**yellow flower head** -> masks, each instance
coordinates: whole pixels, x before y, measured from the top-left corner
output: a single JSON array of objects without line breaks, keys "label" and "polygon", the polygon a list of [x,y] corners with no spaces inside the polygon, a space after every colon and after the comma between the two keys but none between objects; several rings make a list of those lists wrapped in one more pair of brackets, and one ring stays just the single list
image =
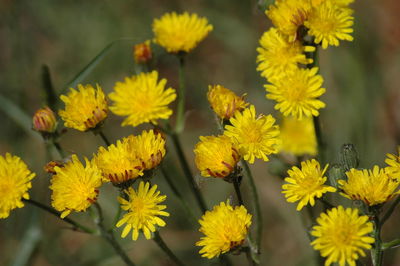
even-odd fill
[{"label": "yellow flower head", "polygon": [[155,42],[166,49],[169,53],[188,52],[195,48],[199,42],[203,40],[213,28],[213,26],[209,24],[206,18],[201,18],[194,14],[190,14],[186,12],[182,14],[177,14],[174,12],[165,14],[159,19],[155,19],[152,26],[155,37]]},{"label": "yellow flower head", "polygon": [[22,208],[24,204],[21,199],[29,199],[28,191],[31,187],[31,181],[36,175],[30,171],[27,166],[19,157],[7,153],[4,157],[0,155],[0,218],[7,218],[12,210],[16,208]]},{"label": "yellow flower head", "polygon": [[297,32],[300,26],[303,26],[309,15],[312,9],[310,0],[277,0],[274,4],[269,6],[269,8],[266,12],[266,14],[271,20],[274,26],[282,33],[288,36],[290,42],[296,40],[297,36]]},{"label": "yellow flower head", "polygon": [[276,101],[275,109],[279,110],[285,116],[292,115],[300,119],[304,116],[318,116],[319,112],[318,109],[325,107],[325,103],[319,100],[318,98],[325,93],[325,88],[321,88],[323,81],[322,76],[317,74],[319,68],[315,68],[309,69],[303,69],[297,68],[294,72],[289,73],[283,78],[278,80],[274,80],[272,85],[265,85],[266,91],[269,92],[266,96],[268,98]]},{"label": "yellow flower head", "polygon": [[140,160],[137,156],[135,152],[130,148],[128,139],[124,138],[122,141],[120,140],[117,141],[116,145],[113,144],[107,147],[109,148],[100,147],[97,154],[94,156],[93,161],[98,167],[100,169],[105,180],[117,184],[123,183],[129,180],[137,178],[139,176],[143,175],[143,168]]},{"label": "yellow flower head", "polygon": [[304,117],[301,119],[297,119],[292,116],[284,116],[282,123],[280,127],[280,136],[282,145],[280,147],[280,151],[287,152],[299,156],[303,155],[308,154],[313,156],[317,154],[317,144],[314,126],[313,119],[310,117]]},{"label": "yellow flower head", "polygon": [[118,116],[129,116],[122,122],[122,126],[128,126],[126,125],[136,126],[140,124],[150,122],[157,125],[157,119],[167,119],[171,116],[172,111],[167,105],[176,99],[176,95],[175,90],[171,88],[165,89],[165,87],[167,80],[165,79],[158,81],[158,71],[153,71],[150,73],[141,73],[130,78],[125,78],[125,82],[117,82],[114,88],[115,91],[109,94],[109,98],[115,102],[109,109]]},{"label": "yellow flower head", "polygon": [[96,165],[92,163],[86,158],[85,159],[86,167],[81,163],[76,155],[72,155],[72,160],[63,165],[63,167],[54,167],[56,174],[52,176],[50,188],[52,191],[52,205],[56,210],[61,211],[61,218],[65,217],[71,213],[71,211],[77,211],[75,212],[85,211],[90,205],[96,201],[99,192],[98,188],[102,185],[102,177],[101,172]]},{"label": "yellow flower head", "polygon": [[271,28],[270,30],[264,33],[259,42],[261,46],[257,48],[258,55],[257,58],[258,65],[257,70],[260,71],[262,76],[269,80],[279,79],[283,77],[286,72],[295,71],[299,64],[309,64],[314,61],[311,59],[307,59],[304,52],[311,52],[315,51],[315,47],[309,46],[303,46],[299,41],[289,42],[286,37],[275,28]]},{"label": "yellow flower head", "polygon": [[265,161],[269,160],[267,156],[268,155],[278,152],[277,146],[280,142],[279,137],[279,127],[273,123],[275,123],[275,119],[271,115],[265,116],[260,114],[257,118],[254,104],[242,112],[236,112],[234,117],[229,120],[232,125],[226,125],[224,135],[230,137],[235,145],[239,149],[239,153],[244,159],[250,163],[254,163],[255,158],[259,158]]},{"label": "yellow flower head", "polygon": [[35,113],[32,120],[33,129],[39,132],[43,132],[52,133],[56,130],[57,126],[57,120],[53,111],[48,107],[43,107],[45,108],[38,109]]},{"label": "yellow flower head", "polygon": [[148,40],[146,41],[138,44],[134,46],[133,52],[133,56],[136,63],[138,64],[142,64],[148,62],[152,57],[152,51],[150,45],[150,40]]},{"label": "yellow flower head", "polygon": [[233,116],[236,111],[241,111],[249,104],[244,101],[244,95],[240,97],[230,90],[220,85],[216,85],[212,86],[210,85],[208,90],[207,97],[211,107],[218,116],[222,119],[229,119]]},{"label": "yellow flower head", "polygon": [[227,176],[234,171],[236,165],[240,159],[238,152],[230,138],[224,135],[219,136],[212,136],[200,137],[200,142],[196,144],[194,151],[195,155],[195,161],[197,168],[201,171],[201,175],[205,177],[216,177],[223,178]]},{"label": "yellow flower head", "polygon": [[327,49],[328,45],[339,46],[339,40],[343,40],[352,41],[353,37],[349,34],[353,32],[352,26],[354,18],[352,15],[353,12],[352,9],[345,7],[341,7],[335,3],[335,1],[326,0],[322,3],[316,7],[310,15],[307,21],[303,24],[309,29],[308,33],[315,38],[314,42],[318,44],[321,43],[323,49]]},{"label": "yellow flower head", "polygon": [[327,192],[335,192],[336,188],[330,186],[324,185],[328,178],[324,176],[328,166],[327,164],[323,170],[321,170],[319,162],[314,159],[301,162],[301,169],[295,166],[290,170],[288,172],[289,177],[286,177],[284,181],[288,183],[282,186],[283,191],[281,192],[285,195],[287,202],[299,202],[297,206],[297,211],[299,211],[305,206],[309,203],[311,206],[315,206],[315,198],[320,198]]},{"label": "yellow flower head", "polygon": [[393,179],[387,172],[386,169],[381,169],[375,165],[371,171],[366,169],[362,170],[350,169],[350,171],[346,172],[347,180],[339,180],[338,182],[343,192],[339,194],[353,200],[360,200],[370,206],[384,203],[390,200],[398,194],[400,193],[398,189],[400,183],[397,179]]},{"label": "yellow flower head", "polygon": [[141,166],[144,170],[149,170],[154,168],[158,166],[164,157],[166,153],[165,144],[165,140],[161,134],[156,133],[152,130],[147,131],[143,131],[140,136],[132,136],[128,137],[127,141],[129,144],[129,148],[131,152],[135,153],[137,158],[140,160]]},{"label": "yellow flower head", "polygon": [[[354,0],[329,0],[341,7],[346,7],[350,5],[350,4],[354,2]],[[326,1],[329,1],[327,0],[311,0],[312,6],[317,6]]]},{"label": "yellow flower head", "polygon": [[386,168],[387,173],[392,177],[396,178],[400,183],[400,146],[398,146],[398,155],[392,154],[386,154],[387,156],[385,162],[388,166]]},{"label": "yellow flower head", "polygon": [[373,232],[373,224],[369,220],[368,216],[360,216],[357,209],[353,209],[349,208],[345,209],[341,206],[339,206],[321,214],[317,220],[317,225],[313,227],[311,234],[315,239],[311,244],[315,250],[319,250],[322,257],[327,257],[325,264],[327,266],[336,263],[341,266],[349,265],[354,266],[356,265],[355,261],[361,256],[365,256],[366,255],[364,250],[368,250],[372,248],[371,244],[374,243],[374,239],[368,235]]},{"label": "yellow flower head", "polygon": [[82,131],[86,131],[89,129],[94,128],[106,118],[108,110],[106,98],[100,86],[98,84],[96,89],[91,85],[84,85],[78,84],[78,91],[72,88],[70,90],[67,96],[61,94],[60,98],[65,104],[65,110],[60,110],[59,114],[63,121],[66,127],[73,128]]},{"label": "yellow flower head", "polygon": [[117,198],[121,205],[121,208],[127,212],[119,222],[115,226],[120,227],[125,224],[126,224],[121,235],[124,239],[130,232],[132,229],[132,239],[137,241],[140,229],[143,233],[147,240],[151,238],[151,233],[156,231],[156,226],[164,227],[167,224],[160,218],[157,216],[169,216],[169,213],[163,211],[167,206],[158,204],[166,200],[166,195],[160,195],[160,191],[157,191],[157,184],[150,187],[150,183],[140,182],[138,190],[136,191],[131,187],[127,190],[125,192],[129,198],[128,201],[121,197]]},{"label": "yellow flower head", "polygon": [[233,207],[228,203],[221,202],[219,205],[215,206],[212,211],[206,211],[206,212],[199,221],[201,228],[198,230],[205,235],[201,240],[196,243],[196,246],[204,246],[199,252],[204,257],[210,259],[242,245],[247,235],[251,222],[252,215],[248,213],[244,206],[237,206]]}]

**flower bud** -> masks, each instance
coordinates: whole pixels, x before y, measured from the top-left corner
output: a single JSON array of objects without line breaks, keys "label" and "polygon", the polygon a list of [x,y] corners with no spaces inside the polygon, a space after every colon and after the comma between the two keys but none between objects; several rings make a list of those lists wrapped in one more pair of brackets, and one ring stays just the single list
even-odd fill
[{"label": "flower bud", "polygon": [[334,165],[329,169],[328,173],[329,181],[331,185],[331,186],[338,187],[338,180],[341,180],[346,178],[345,175],[345,171],[338,165]]},{"label": "flower bud", "polygon": [[353,144],[344,144],[341,149],[340,156],[340,162],[342,166],[345,171],[348,171],[353,168],[357,168],[359,164],[358,154]]},{"label": "flower bud", "polygon": [[55,132],[57,125],[57,121],[54,112],[48,107],[43,107],[45,108],[38,109],[34,115],[32,121],[33,125],[33,129],[39,132],[42,132],[51,133]]},{"label": "flower bud", "polygon": [[136,63],[141,64],[145,63],[152,59],[152,51],[150,45],[150,41],[148,40],[144,42],[136,45],[135,45],[133,50],[134,59]]}]

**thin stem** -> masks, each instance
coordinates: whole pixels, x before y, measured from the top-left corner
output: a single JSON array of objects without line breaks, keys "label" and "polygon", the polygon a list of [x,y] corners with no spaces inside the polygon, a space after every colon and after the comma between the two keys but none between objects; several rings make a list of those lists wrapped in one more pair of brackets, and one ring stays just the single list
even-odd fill
[{"label": "thin stem", "polygon": [[389,242],[383,243],[382,242],[381,248],[382,250],[386,250],[392,248],[394,248],[400,246],[400,239],[396,239],[394,240]]},{"label": "thin stem", "polygon": [[236,175],[233,179],[233,184],[238,200],[239,205],[244,205],[242,196],[241,194],[239,181],[237,176]]},{"label": "thin stem", "polygon": [[205,213],[207,209],[205,202],[199,189],[195,181],[183,151],[182,146],[179,139],[177,134],[175,133],[170,134],[170,135],[173,141],[174,146],[175,146],[180,163],[183,169],[185,175],[187,179],[190,184],[190,187],[192,191],[195,196],[197,202],[203,213]]},{"label": "thin stem", "polygon": [[393,202],[389,208],[385,213],[381,220],[381,225],[382,225],[388,220],[395,209],[400,201],[400,196],[397,196],[396,200]]},{"label": "thin stem", "polygon": [[99,204],[97,202],[93,204],[96,208],[98,212],[98,218],[96,222],[100,230],[101,236],[113,247],[115,251],[127,265],[132,266],[134,266],[134,264],[130,259],[122,248],[116,240],[113,231],[107,231],[103,223],[104,219],[102,210]]},{"label": "thin stem", "polygon": [[259,254],[260,252],[260,248],[262,236],[263,224],[263,220],[257,190],[251,171],[246,161],[242,160],[242,164],[244,168],[247,175],[249,181],[251,194],[254,208],[255,208],[256,224],[256,253]]},{"label": "thin stem", "polygon": [[67,217],[63,218],[60,217],[61,213],[57,211],[52,208],[34,200],[30,199],[23,199],[23,201],[33,205],[55,216],[61,220],[72,225],[73,226],[73,230],[79,230],[82,232],[84,232],[90,234],[94,234],[94,230],[90,229]]},{"label": "thin stem", "polygon": [[257,264],[253,261],[251,253],[251,248],[249,247],[242,247],[242,251],[244,251],[245,252],[248,263],[250,266],[254,266]]},{"label": "thin stem", "polygon": [[61,157],[61,158],[65,158],[65,153],[61,146],[60,145],[56,140],[53,140],[52,143],[58,152]]},{"label": "thin stem", "polygon": [[325,146],[323,140],[321,129],[321,125],[320,121],[319,116],[313,116],[313,120],[315,132],[317,140],[318,150],[318,158],[320,163],[323,164],[325,163],[325,157],[324,150]]},{"label": "thin stem", "polygon": [[178,55],[179,63],[179,87],[178,94],[177,115],[176,119],[175,132],[178,132],[176,133],[182,132],[182,131],[184,127],[184,122],[185,102],[185,87],[184,66],[184,62],[185,64],[184,58],[184,54],[180,54]]},{"label": "thin stem", "polygon": [[98,135],[99,134],[106,145],[109,146],[111,145],[111,143],[105,135],[103,131],[101,129],[98,131]]},{"label": "thin stem", "polygon": [[220,264],[222,266],[231,266],[232,264],[231,260],[230,259],[227,254],[221,254],[219,258]]},{"label": "thin stem", "polygon": [[161,170],[161,171],[172,191],[179,200],[186,213],[187,213],[191,220],[194,225],[198,224],[197,223],[197,220],[191,209],[177,188],[172,181],[171,177],[170,176],[165,169],[163,165],[160,166]]},{"label": "thin stem", "polygon": [[184,266],[185,264],[181,262],[169,248],[163,240],[160,235],[158,231],[155,231],[154,233],[154,237],[153,239],[157,244],[169,257],[175,264],[180,266]]},{"label": "thin stem", "polygon": [[371,251],[372,261],[374,266],[381,266],[383,261],[383,256],[382,243],[380,235],[381,228],[381,224],[379,220],[378,215],[373,215],[372,220],[374,227],[373,235],[375,239],[374,245],[372,250]]}]

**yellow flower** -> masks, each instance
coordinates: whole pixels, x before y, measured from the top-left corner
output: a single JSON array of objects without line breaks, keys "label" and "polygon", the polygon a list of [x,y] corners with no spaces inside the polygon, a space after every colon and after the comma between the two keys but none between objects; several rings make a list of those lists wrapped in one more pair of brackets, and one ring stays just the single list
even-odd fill
[{"label": "yellow flower", "polygon": [[146,41],[138,44],[134,46],[133,52],[133,56],[136,63],[138,64],[142,64],[148,62],[152,57],[152,51],[150,45],[150,40],[148,40]]},{"label": "yellow flower", "polygon": [[371,244],[374,243],[374,239],[368,235],[373,232],[373,224],[367,220],[369,220],[368,216],[360,216],[357,209],[353,209],[349,208],[345,209],[341,206],[327,211],[327,213],[322,213],[317,220],[318,225],[314,226],[311,235],[316,238],[311,244],[315,250],[319,250],[322,257],[327,257],[324,265],[328,266],[333,263],[337,263],[341,266],[349,265],[354,266],[356,265],[355,261],[361,256],[366,256],[364,249],[368,250],[372,248]]},{"label": "yellow flower", "polygon": [[391,154],[386,154],[387,156],[385,162],[388,166],[386,168],[387,173],[392,177],[396,178],[398,182],[399,181],[400,183],[400,150],[400,146],[398,146],[398,153],[399,155]]},{"label": "yellow flower", "polygon": [[22,208],[24,204],[21,199],[29,199],[28,191],[31,187],[31,180],[35,177],[35,173],[31,173],[27,166],[19,157],[6,153],[5,157],[0,155],[0,218],[7,218],[12,210],[16,208]]},{"label": "yellow flower", "polygon": [[325,93],[325,88],[321,88],[323,81],[322,76],[317,74],[318,68],[311,69],[303,69],[297,68],[294,72],[289,73],[283,78],[278,80],[274,80],[272,85],[265,85],[266,91],[270,93],[265,96],[268,98],[276,101],[275,109],[279,110],[285,116],[292,115],[300,119],[304,116],[318,116],[319,112],[318,109],[326,107],[324,103],[317,98]]},{"label": "yellow flower", "polygon": [[381,169],[375,165],[371,171],[366,169],[362,170],[350,169],[350,171],[346,172],[347,180],[339,180],[338,182],[343,192],[339,194],[353,200],[360,200],[370,206],[384,203],[390,200],[398,194],[400,193],[398,189],[400,182],[396,179],[391,178],[386,170],[387,169]]},{"label": "yellow flower", "polygon": [[35,113],[32,120],[33,128],[35,130],[39,132],[53,133],[56,130],[57,126],[57,120],[53,111],[48,107],[43,107],[45,108],[38,109]]},{"label": "yellow flower", "polygon": [[137,178],[139,176],[143,175],[143,168],[140,160],[130,147],[129,144],[128,138],[124,138],[122,141],[120,140],[117,141],[116,145],[113,144],[107,147],[109,148],[100,147],[97,154],[94,156],[93,161],[98,167],[100,169],[105,180],[117,184],[123,183],[129,180]]},{"label": "yellow flower", "polygon": [[285,36],[279,32],[278,32],[276,28],[271,28],[270,30],[264,33],[259,42],[261,46],[257,48],[258,55],[257,58],[258,65],[257,70],[262,72],[261,75],[269,80],[280,79],[287,72],[295,71],[299,64],[309,64],[314,61],[311,59],[307,59],[304,52],[311,52],[315,51],[315,48],[311,46],[303,46],[299,41],[289,42]]},{"label": "yellow flower", "polygon": [[75,212],[85,211],[90,205],[96,201],[99,192],[98,188],[102,185],[102,176],[100,171],[95,164],[91,163],[86,157],[85,159],[86,167],[81,163],[76,155],[72,155],[72,160],[61,167],[54,167],[56,174],[52,176],[50,188],[52,191],[52,205],[56,210],[61,211],[61,218],[65,217],[71,213],[71,211],[77,211]]},{"label": "yellow flower", "polygon": [[[350,5],[350,4],[354,2],[354,0],[329,0],[341,7],[346,7]],[[312,6],[317,6],[326,1],[330,1],[328,0],[312,0]]]},{"label": "yellow flower", "polygon": [[59,114],[63,121],[66,127],[73,128],[82,131],[86,131],[89,129],[94,128],[106,118],[108,110],[106,99],[101,87],[98,84],[96,91],[92,85],[84,85],[78,84],[78,91],[72,88],[70,90],[67,96],[61,94],[60,98],[65,104],[65,110],[60,110]]},{"label": "yellow flower", "polygon": [[169,213],[163,211],[167,206],[158,204],[166,200],[166,195],[160,195],[160,191],[157,191],[157,185],[153,185],[150,189],[150,184],[142,181],[139,185],[138,191],[136,191],[131,187],[125,191],[130,200],[126,200],[118,196],[118,200],[121,204],[121,208],[127,212],[119,222],[115,226],[120,227],[124,224],[126,224],[121,235],[124,239],[130,232],[132,229],[132,239],[137,241],[140,229],[143,233],[147,240],[151,238],[151,233],[156,231],[156,226],[164,227],[167,224],[160,218],[157,216],[169,216]]},{"label": "yellow flower", "polygon": [[200,137],[200,142],[196,144],[194,151],[195,155],[195,161],[197,168],[201,171],[201,175],[205,177],[216,177],[223,178],[227,176],[234,171],[236,165],[240,159],[240,157],[237,150],[229,137],[222,135],[220,136],[212,136]]},{"label": "yellow flower", "polygon": [[288,36],[290,42],[297,40],[297,34],[299,27],[301,27],[307,19],[312,9],[310,0],[277,0],[274,4],[269,6],[269,8],[266,12],[266,14],[271,20],[274,26],[282,33]]},{"label": "yellow flower", "polygon": [[278,152],[277,147],[279,143],[279,127],[273,123],[275,123],[275,119],[271,115],[265,116],[260,114],[257,118],[254,104],[242,112],[236,112],[234,117],[229,120],[232,125],[226,125],[224,135],[230,137],[235,145],[239,148],[239,153],[244,159],[250,163],[254,163],[255,158],[259,158],[265,161],[269,160],[267,156],[268,155]]},{"label": "yellow flower", "polygon": [[282,145],[280,147],[280,151],[291,153],[297,156],[308,154],[313,156],[317,154],[317,144],[314,126],[313,119],[310,117],[304,117],[301,119],[297,119],[292,116],[284,116],[282,123],[280,127],[280,137],[282,141]]},{"label": "yellow flower", "polygon": [[196,246],[204,246],[199,252],[204,257],[210,259],[242,245],[247,235],[251,222],[252,215],[247,213],[246,209],[243,205],[233,207],[228,203],[221,202],[220,204],[214,207],[212,211],[206,211],[206,212],[199,221],[201,228],[198,230],[205,235],[201,240],[196,243]]},{"label": "yellow flower", "polygon": [[286,177],[285,180],[288,184],[284,184],[282,187],[283,191],[281,192],[285,195],[287,202],[295,202],[299,201],[297,207],[297,211],[299,211],[305,206],[309,203],[311,206],[315,206],[315,198],[320,198],[327,192],[335,192],[336,188],[330,186],[324,185],[328,178],[324,176],[328,166],[327,164],[321,172],[320,163],[314,159],[301,162],[301,169],[295,166],[290,170],[288,172],[289,177]]},{"label": "yellow flower", "polygon": [[203,40],[213,28],[213,26],[209,24],[206,18],[201,18],[194,14],[190,14],[186,12],[182,14],[177,14],[174,12],[165,14],[159,19],[155,19],[152,26],[155,37],[155,42],[166,49],[169,53],[188,52],[195,48],[199,42]]},{"label": "yellow flower", "polygon": [[110,107],[110,110],[117,115],[122,116],[129,116],[122,122],[122,126],[130,125],[132,126],[136,126],[140,124],[150,122],[157,125],[157,119],[168,119],[171,115],[173,111],[166,106],[176,99],[176,95],[175,90],[171,88],[165,89],[165,87],[167,80],[163,79],[158,82],[158,71],[153,71],[150,73],[140,73],[139,75],[129,78],[125,78],[125,82],[117,82],[114,88],[115,91],[109,94],[110,99],[114,101],[114,105]]},{"label": "yellow flower", "polygon": [[162,133],[156,133],[152,130],[147,131],[143,131],[140,136],[132,136],[128,137],[127,141],[129,144],[129,148],[131,152],[135,153],[137,158],[140,160],[141,166],[144,170],[149,170],[154,168],[159,165],[161,161],[164,157],[166,153],[165,146],[165,140],[161,134]]},{"label": "yellow flower", "polygon": [[210,84],[207,96],[209,102],[211,107],[218,116],[222,119],[229,119],[233,116],[236,111],[241,111],[249,104],[244,101],[244,95],[240,97],[230,90],[220,85],[216,85],[212,86]]},{"label": "yellow flower", "polygon": [[307,21],[304,22],[304,25],[309,29],[308,33],[315,38],[314,42],[318,44],[322,42],[322,48],[325,49],[330,45],[337,46],[339,45],[339,40],[343,40],[352,41],[353,37],[349,34],[353,32],[352,26],[354,18],[352,15],[353,11],[349,8],[345,7],[341,7],[332,1],[327,0],[322,3],[316,7],[310,15]]}]

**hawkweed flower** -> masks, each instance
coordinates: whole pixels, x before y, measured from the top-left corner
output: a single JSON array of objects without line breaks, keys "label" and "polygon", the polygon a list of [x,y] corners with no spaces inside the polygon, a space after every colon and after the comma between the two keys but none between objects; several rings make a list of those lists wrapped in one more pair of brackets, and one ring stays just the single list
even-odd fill
[{"label": "hawkweed flower", "polygon": [[150,46],[150,40],[145,41],[145,42],[134,45],[133,52],[134,61],[138,64],[142,64],[147,62],[151,60],[152,58],[152,50]]},{"label": "hawkweed flower", "polygon": [[318,44],[322,43],[321,44],[323,49],[325,49],[330,45],[335,46],[339,46],[339,40],[343,40],[352,41],[353,37],[350,35],[353,31],[352,27],[354,18],[352,15],[353,11],[352,9],[345,7],[341,7],[332,0],[323,1],[323,2],[312,10],[314,11],[309,15],[308,20],[303,23],[309,29],[308,34],[315,37],[314,42]]},{"label": "hawkweed flower", "polygon": [[273,80],[282,78],[286,72],[291,72],[296,70],[299,64],[307,65],[313,62],[313,60],[305,57],[305,52],[311,52],[315,51],[315,47],[309,46],[303,46],[299,41],[289,42],[286,36],[281,33],[275,28],[271,28],[270,30],[264,33],[259,42],[261,47],[257,48],[258,55],[257,58],[258,65],[257,70],[260,71],[262,76],[269,80]]},{"label": "hawkweed flower", "polygon": [[317,154],[317,143],[314,126],[313,119],[310,117],[303,117],[302,119],[298,119],[292,116],[284,116],[282,122],[280,126],[280,134],[281,142],[280,151],[290,153],[297,156],[308,154],[313,156]]},{"label": "hawkweed flower", "polygon": [[323,175],[325,175],[328,165],[327,165],[321,170],[319,162],[314,159],[301,162],[301,169],[295,166],[288,170],[289,177],[285,177],[285,182],[287,183],[282,186],[283,191],[281,192],[285,195],[287,202],[298,202],[297,211],[299,211],[308,204],[315,206],[315,198],[320,198],[327,192],[335,192],[336,188],[326,185],[327,177]]},{"label": "hawkweed flower", "polygon": [[325,103],[317,99],[326,92],[325,88],[321,88],[323,81],[322,76],[317,74],[318,68],[314,68],[310,69],[302,69],[298,68],[294,71],[286,74],[285,78],[272,81],[272,85],[265,85],[266,90],[268,93],[265,97],[276,101],[275,109],[280,111],[285,116],[292,115],[300,119],[304,116],[319,116],[319,109],[325,107]]},{"label": "hawkweed flower", "polygon": [[250,105],[250,107],[245,109],[243,112],[236,112],[234,116],[230,120],[231,125],[226,125],[224,135],[230,137],[235,146],[238,147],[239,154],[247,161],[252,164],[256,158],[264,159],[262,160],[267,161],[270,159],[266,156],[278,152],[279,136],[279,127],[273,123],[275,123],[275,119],[270,115],[265,116],[263,115],[256,116],[256,111],[254,105]]},{"label": "hawkweed flower", "polygon": [[391,177],[385,168],[381,169],[375,165],[371,171],[366,169],[362,170],[350,169],[350,171],[346,172],[347,180],[338,180],[339,188],[342,189],[341,195],[352,200],[359,200],[370,206],[381,204],[390,200],[400,193],[398,189],[400,183],[396,178]]},{"label": "hawkweed flower", "polygon": [[65,104],[65,110],[60,110],[59,114],[63,121],[65,126],[67,127],[76,129],[80,131],[85,131],[97,127],[107,116],[108,108],[106,99],[102,89],[98,84],[96,89],[91,85],[84,85],[78,84],[78,90],[71,88],[70,91],[67,95],[61,95],[60,98]]},{"label": "hawkweed flower", "polygon": [[33,173],[29,170],[27,166],[19,157],[6,153],[4,157],[0,155],[0,218],[7,218],[12,210],[16,208],[22,208],[24,205],[22,199],[29,199],[28,191],[31,187],[31,180],[35,177],[35,173]]},{"label": "hawkweed flower", "polygon": [[169,216],[169,213],[162,211],[167,207],[164,205],[160,205],[161,202],[165,201],[166,197],[165,195],[160,195],[160,191],[157,191],[157,184],[150,187],[150,183],[141,181],[137,191],[130,187],[127,191],[126,189],[125,192],[128,197],[128,200],[118,196],[118,200],[121,204],[121,208],[127,212],[119,222],[115,226],[120,227],[125,224],[126,224],[122,232],[121,237],[124,238],[132,231],[132,240],[138,240],[139,232],[141,230],[146,238],[147,239],[151,239],[151,232],[156,232],[156,226],[164,227],[167,224],[158,216]]},{"label": "hawkweed flower", "polygon": [[81,163],[76,155],[72,155],[71,160],[63,165],[63,167],[54,166],[54,170],[56,174],[52,176],[50,188],[52,191],[51,200],[52,198],[52,206],[57,210],[61,212],[61,218],[65,217],[73,211],[79,212],[84,211],[93,203],[96,202],[99,191],[98,189],[102,184],[102,177],[101,172],[96,165],[92,163],[85,157],[85,166]]},{"label": "hawkweed flower", "polygon": [[223,135],[219,136],[200,136],[200,142],[196,144],[194,151],[195,155],[195,161],[197,168],[201,171],[201,175],[205,177],[216,177],[223,178],[227,176],[233,172],[240,158],[239,154],[237,150],[229,137]]},{"label": "hawkweed flower", "polygon": [[102,147],[99,148],[97,154],[94,154],[93,161],[98,167],[100,169],[105,180],[113,183],[114,184],[120,184],[130,180],[135,179],[143,174],[143,169],[141,161],[137,156],[135,152],[131,150],[129,143],[128,138],[124,138],[123,140],[118,140],[116,145],[112,144],[106,148]]},{"label": "hawkweed flower", "polygon": [[244,95],[240,97],[230,90],[220,85],[216,85],[212,86],[210,85],[208,90],[207,97],[211,107],[214,111],[221,119],[225,119],[229,120],[233,116],[236,111],[241,111],[249,104],[244,101]]},{"label": "hawkweed flower", "polygon": [[386,171],[390,176],[396,178],[400,183],[400,146],[398,146],[398,155],[392,154],[386,154],[387,158],[386,157],[385,162],[388,166],[386,167]]},{"label": "hawkweed flower", "polygon": [[203,40],[213,28],[213,26],[209,24],[207,19],[199,17],[197,14],[190,14],[186,12],[182,14],[178,14],[173,12],[164,14],[160,19],[155,19],[152,26],[155,42],[166,49],[170,53],[189,52],[197,46],[197,44]]},{"label": "hawkweed flower", "polygon": [[153,71],[149,73],[141,73],[130,78],[126,77],[124,82],[117,82],[114,88],[114,92],[109,94],[109,98],[114,102],[110,109],[114,114],[121,116],[128,116],[122,123],[122,126],[136,126],[140,124],[150,122],[157,125],[157,119],[168,119],[172,114],[172,110],[167,106],[176,99],[176,95],[175,90],[171,88],[165,89],[167,79],[162,79],[158,81],[158,71]]},{"label": "hawkweed flower", "polygon": [[152,130],[147,131],[142,131],[141,135],[128,137],[127,140],[128,146],[131,152],[134,153],[140,162],[141,168],[145,170],[150,170],[158,166],[164,157],[166,153],[165,144],[166,142],[162,135],[157,133]]},{"label": "hawkweed flower", "polygon": [[373,224],[369,220],[368,216],[358,214],[358,210],[349,208],[345,209],[341,206],[328,210],[327,213],[322,213],[317,219],[317,225],[312,228],[311,235],[315,237],[315,239],[311,244],[315,250],[319,251],[322,257],[326,257],[325,265],[328,266],[333,263],[337,263],[341,266],[349,265],[356,266],[356,261],[361,256],[363,257],[367,255],[364,250],[368,250],[372,248],[371,244],[374,243],[374,239],[368,235],[373,232]]},{"label": "hawkweed flower", "polygon": [[32,121],[33,129],[39,132],[44,133],[54,133],[57,127],[57,121],[56,117],[54,113],[48,106],[45,107],[37,110],[34,115],[32,119]]},{"label": "hawkweed flower", "polygon": [[[339,6],[340,7],[348,7],[350,4],[354,2],[354,0],[329,0],[331,1],[335,4]],[[327,0],[311,0],[312,6],[316,7],[317,6],[326,1]]]},{"label": "hawkweed flower", "polygon": [[199,230],[201,232],[205,235],[196,244],[196,246],[204,246],[199,252],[204,257],[211,259],[236,248],[241,246],[245,240],[251,223],[252,215],[248,213],[246,209],[243,205],[239,206],[231,206],[228,201],[227,203],[222,202],[218,205],[213,207],[213,211],[206,211],[206,212],[199,221],[201,226]]}]

